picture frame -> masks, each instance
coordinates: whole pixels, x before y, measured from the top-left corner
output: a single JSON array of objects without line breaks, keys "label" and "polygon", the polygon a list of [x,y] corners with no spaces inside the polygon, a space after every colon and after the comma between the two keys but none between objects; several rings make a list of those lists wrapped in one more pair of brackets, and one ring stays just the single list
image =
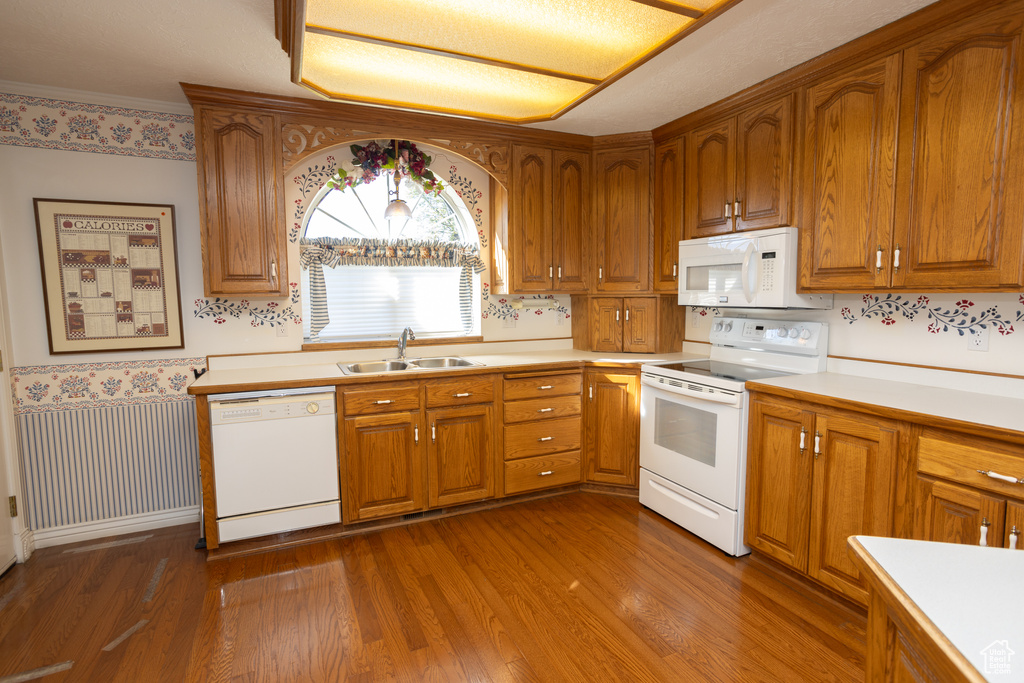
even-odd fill
[{"label": "picture frame", "polygon": [[184,348],[174,212],[173,205],[34,198],[34,204],[50,354],[60,354]]}]

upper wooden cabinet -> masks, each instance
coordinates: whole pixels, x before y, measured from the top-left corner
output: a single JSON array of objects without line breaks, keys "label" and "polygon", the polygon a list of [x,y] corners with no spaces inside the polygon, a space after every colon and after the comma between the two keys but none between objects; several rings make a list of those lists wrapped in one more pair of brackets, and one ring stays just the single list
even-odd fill
[{"label": "upper wooden cabinet", "polygon": [[793,192],[793,95],[752,106],[738,115],[697,128],[688,135],[686,166],[687,174],[685,201],[685,237],[689,239],[740,231],[789,225]]},{"label": "upper wooden cabinet", "polygon": [[596,292],[647,292],[650,287],[651,226],[650,188],[651,148],[647,146],[618,150],[602,150],[595,153],[596,170],[595,255]]},{"label": "upper wooden cabinet", "polygon": [[873,289],[924,291],[1017,290],[1024,284],[1024,55],[1021,42],[1024,20],[1019,13],[1004,8],[937,32],[901,52],[808,88],[801,285],[811,290],[854,291]]},{"label": "upper wooden cabinet", "polygon": [[288,295],[287,246],[279,163],[282,147],[279,118],[276,114],[231,112],[204,107],[196,107],[196,122],[199,196],[202,227],[204,290],[207,295]]},{"label": "upper wooden cabinet", "polygon": [[654,155],[653,183],[654,187],[654,291],[674,292],[678,290],[678,244],[683,238],[684,153],[685,147],[685,137],[656,145]]},{"label": "upper wooden cabinet", "polygon": [[586,291],[586,264],[585,237],[590,207],[590,158],[588,153],[568,150],[553,150],[549,148],[513,145],[510,174],[508,243],[510,292]]}]

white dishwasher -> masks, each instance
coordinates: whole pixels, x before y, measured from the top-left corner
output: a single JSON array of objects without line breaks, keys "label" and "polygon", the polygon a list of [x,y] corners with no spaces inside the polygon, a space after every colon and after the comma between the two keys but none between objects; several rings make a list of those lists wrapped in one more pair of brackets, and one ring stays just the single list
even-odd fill
[{"label": "white dishwasher", "polygon": [[210,395],[210,408],[217,518],[220,542],[229,541],[340,522],[338,455],[336,437],[335,392],[331,387]]}]

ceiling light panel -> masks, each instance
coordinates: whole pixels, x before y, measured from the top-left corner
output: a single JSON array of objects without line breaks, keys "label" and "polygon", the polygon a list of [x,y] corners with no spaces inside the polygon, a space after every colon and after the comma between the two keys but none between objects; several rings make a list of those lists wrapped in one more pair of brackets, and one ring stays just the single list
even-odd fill
[{"label": "ceiling light panel", "polygon": [[325,36],[307,32],[303,49],[302,78],[304,83],[330,97],[507,120],[513,120],[550,117],[570,102],[586,93],[592,85],[576,81],[368,43]]},{"label": "ceiling light panel", "polygon": [[549,71],[603,79],[677,33],[693,21],[691,17],[628,0],[391,0],[347,0],[343,3],[326,0],[308,0],[306,14],[306,25],[506,62]]}]

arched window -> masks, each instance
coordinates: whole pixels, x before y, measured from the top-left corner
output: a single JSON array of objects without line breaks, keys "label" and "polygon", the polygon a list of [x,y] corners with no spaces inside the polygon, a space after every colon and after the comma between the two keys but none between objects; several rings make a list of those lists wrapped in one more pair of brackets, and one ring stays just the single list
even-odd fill
[{"label": "arched window", "polygon": [[304,217],[300,247],[300,262],[302,269],[304,337],[312,341],[393,339],[408,325],[420,336],[453,337],[479,334],[479,273],[482,269],[478,238],[464,203],[450,187],[437,196],[425,193],[419,185],[406,178],[400,185],[400,194],[411,210],[412,218],[384,219],[392,178],[385,173],[375,180],[342,190],[323,188],[312,201]]}]

